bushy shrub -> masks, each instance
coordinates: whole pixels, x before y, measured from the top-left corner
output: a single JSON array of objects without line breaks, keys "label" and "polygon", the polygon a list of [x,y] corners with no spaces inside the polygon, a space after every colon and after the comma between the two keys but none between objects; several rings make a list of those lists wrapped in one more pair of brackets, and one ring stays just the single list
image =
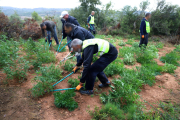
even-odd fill
[{"label": "bushy shrub", "polygon": [[128,53],[130,54],[125,54],[124,59],[123,60],[124,64],[129,65],[134,65],[136,61],[135,57],[134,59],[134,54]]},{"label": "bushy shrub", "polygon": [[135,47],[123,47],[119,49],[119,53],[120,57],[124,58],[123,57],[127,54],[131,54],[129,53],[133,54],[137,51],[133,48]]},{"label": "bushy shrub", "polygon": [[74,66],[76,65],[73,63],[69,60],[68,60],[65,62],[64,69],[67,71],[72,72]]},{"label": "bushy shrub", "polygon": [[118,44],[120,46],[125,46],[127,44],[122,40],[120,40]]},{"label": "bushy shrub", "polygon": [[14,39],[8,40],[7,41],[7,37],[4,35],[2,35],[2,38],[4,39],[0,40],[0,68],[2,68],[8,65],[10,65],[14,63],[14,59],[15,61],[18,57],[19,46],[18,42],[14,41],[12,40]]},{"label": "bushy shrub", "polygon": [[174,73],[174,69],[175,70],[178,68],[172,64],[165,63],[165,65],[163,67],[163,72],[172,73]]},{"label": "bushy shrub", "polygon": [[40,70],[36,72],[40,75],[37,75],[35,78],[35,80],[39,80],[43,82],[47,82],[51,83],[56,82],[60,79],[62,78],[61,72],[62,73],[63,72],[59,67],[54,65],[55,64],[51,64],[49,67],[45,66],[46,67],[40,67]]},{"label": "bushy shrub", "polygon": [[121,110],[115,105],[111,103],[107,103],[106,105],[102,106],[102,108],[100,109],[97,107],[96,106],[94,111],[89,111],[90,115],[94,117],[92,118],[95,120],[107,120],[109,118],[113,119],[111,120],[125,119],[125,116],[123,115],[123,111]]},{"label": "bushy shrub", "polygon": [[52,91],[53,89],[53,85],[52,87],[51,83],[47,82],[38,82],[34,87],[30,89],[31,93],[33,97],[38,97],[43,96],[46,92],[49,93],[51,89]]},{"label": "bushy shrub", "polygon": [[74,97],[76,95],[74,91],[75,90],[68,90],[63,93],[59,92],[54,93],[55,100],[54,101],[55,106],[59,108],[68,108],[69,111],[73,111],[74,109],[78,107],[78,103],[71,97]]},{"label": "bushy shrub", "polygon": [[132,39],[127,39],[129,40],[125,43],[128,44],[132,45],[134,42],[134,40]]},{"label": "bushy shrub", "polygon": [[139,42],[134,42],[132,45],[132,47],[137,48],[139,47]]},{"label": "bushy shrub", "polygon": [[24,60],[26,59],[20,58],[16,60],[16,62],[15,60],[13,64],[7,64],[7,66],[3,68],[4,73],[8,74],[7,75],[7,79],[10,80],[15,79],[19,81],[17,82],[24,82],[22,81],[26,80],[27,74],[28,73],[26,73],[29,67],[29,61]]},{"label": "bushy shrub", "polygon": [[152,63],[154,58],[158,58],[159,54],[158,56],[158,52],[153,51],[155,50],[146,49],[140,48],[142,49],[137,49],[136,54],[136,58],[137,62],[144,64],[147,63]]},{"label": "bushy shrub", "polygon": [[124,67],[124,64],[123,64],[121,59],[117,59],[114,61],[105,68],[104,72],[108,77],[114,75],[119,74],[123,71]]},{"label": "bushy shrub", "polygon": [[167,63],[172,64],[176,66],[179,66],[178,60],[179,62],[180,58],[180,57],[178,53],[174,51],[171,52],[160,58],[160,61],[164,62],[162,63]]},{"label": "bushy shrub", "polygon": [[80,81],[76,79],[70,78],[68,81],[69,86],[73,88],[79,85]]}]

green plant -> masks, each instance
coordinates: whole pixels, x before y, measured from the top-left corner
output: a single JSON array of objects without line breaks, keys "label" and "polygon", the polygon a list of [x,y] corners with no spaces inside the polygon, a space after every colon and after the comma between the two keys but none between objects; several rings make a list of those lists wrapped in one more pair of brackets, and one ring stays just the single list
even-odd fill
[{"label": "green plant", "polygon": [[139,47],[139,43],[138,42],[134,42],[132,45],[132,47],[138,48]]},{"label": "green plant", "polygon": [[158,58],[159,54],[158,56],[158,52],[154,51],[154,49],[153,48],[149,49],[144,49],[146,48],[141,47],[141,50],[140,48],[136,50],[136,58],[137,62],[144,64],[147,63],[152,63],[154,58]]},{"label": "green plant", "polygon": [[51,83],[56,82],[61,78],[62,78],[61,72],[62,74],[63,71],[59,68],[57,67],[53,64],[52,63],[49,67],[45,66],[46,67],[40,67],[40,70],[36,72],[40,75],[38,75],[33,79],[35,80],[39,80],[43,82],[47,82]]},{"label": "green plant", "polygon": [[114,61],[105,68],[104,72],[108,77],[113,75],[118,74],[122,72],[124,68],[124,64],[123,64],[121,59],[117,59]]},{"label": "green plant", "polygon": [[73,63],[69,60],[68,59],[65,63],[64,68],[66,71],[72,72],[72,70],[75,65],[74,63]]},{"label": "green plant", "polygon": [[53,85],[52,87],[51,83],[47,82],[38,82],[34,87],[30,89],[31,93],[33,97],[38,97],[43,96],[46,92],[49,93],[51,89],[52,91],[53,89]]},{"label": "green plant", "polygon": [[171,52],[160,58],[160,61],[164,62],[162,63],[167,63],[172,64],[176,66],[179,66],[178,60],[179,62],[180,58],[180,57],[178,53],[174,51]]},{"label": "green plant", "polygon": [[24,60],[26,59],[20,58],[17,60],[17,63],[16,61],[12,64],[8,64],[7,66],[3,68],[4,73],[8,74],[7,75],[7,79],[10,80],[15,79],[19,81],[17,82],[22,82],[27,79],[26,78],[27,73],[26,73],[29,67],[29,61]]},{"label": "green plant", "polygon": [[[123,47],[119,49],[119,54],[121,58],[122,56],[122,59],[125,55],[126,54],[131,54],[129,53],[133,54],[137,51],[133,48],[135,47]],[[138,47],[138,49],[139,49],[139,48]]]},{"label": "green plant", "polygon": [[68,80],[68,84],[71,85],[69,86],[73,88],[74,87],[78,86],[80,82],[80,81],[76,79],[71,78]]},{"label": "green plant", "polygon": [[109,118],[113,119],[111,120],[125,119],[125,116],[123,115],[123,111],[117,108],[117,106],[111,103],[107,103],[104,107],[103,105],[101,109],[100,109],[97,107],[96,106],[94,111],[88,111],[93,118],[93,120],[107,120]]},{"label": "green plant", "polygon": [[127,39],[129,40],[125,43],[128,44],[132,45],[134,42],[134,40],[132,39]]},{"label": "green plant", "polygon": [[175,70],[178,68],[172,64],[165,63],[165,65],[163,67],[163,72],[172,73],[174,73],[174,69]]},{"label": "green plant", "polygon": [[164,47],[164,43],[160,42],[158,42],[158,44],[157,42],[155,46],[158,48],[162,49]]},{"label": "green plant", "polygon": [[125,46],[127,44],[122,40],[120,40],[118,44],[120,46]]},{"label": "green plant", "polygon": [[78,103],[71,97],[74,97],[76,95],[74,91],[75,90],[68,90],[63,93],[59,92],[54,93],[55,100],[54,101],[55,106],[59,108],[68,108],[69,111],[73,111],[74,109],[78,107]]},{"label": "green plant", "polygon": [[134,65],[136,61],[135,57],[134,59],[134,54],[128,53],[130,54],[125,54],[124,59],[123,60],[124,64],[129,65]]}]

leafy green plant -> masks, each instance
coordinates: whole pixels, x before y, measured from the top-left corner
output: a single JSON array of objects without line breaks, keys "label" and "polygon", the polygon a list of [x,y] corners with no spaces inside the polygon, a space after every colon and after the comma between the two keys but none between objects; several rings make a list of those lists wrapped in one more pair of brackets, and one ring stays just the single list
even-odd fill
[{"label": "leafy green plant", "polygon": [[127,44],[122,40],[120,40],[118,44],[120,46],[125,46]]},{"label": "leafy green plant", "polygon": [[132,39],[127,39],[129,40],[125,43],[128,44],[132,45],[134,42],[134,40]]},{"label": "leafy green plant", "polygon": [[163,67],[163,72],[172,73],[174,73],[174,69],[175,70],[178,68],[172,64],[165,63],[165,65]]},{"label": "leafy green plant", "polygon": [[133,54],[137,51],[133,48],[135,47],[123,47],[119,49],[119,54],[121,58],[122,56],[122,59],[125,55],[126,54],[131,54],[129,53]]},{"label": "leafy green plant", "polygon": [[117,59],[114,61],[105,68],[104,72],[108,77],[113,75],[118,74],[122,72],[124,68],[124,65],[121,59]]},{"label": "leafy green plant", "polygon": [[58,67],[57,67],[53,64],[52,63],[49,67],[45,66],[46,67],[40,67],[40,70],[36,72],[40,75],[37,75],[35,78],[35,80],[39,80],[43,82],[47,82],[51,83],[56,82],[61,78],[62,78],[61,72],[62,74],[63,71]]},{"label": "leafy green plant", "polygon": [[101,109],[97,107],[96,106],[94,111],[89,111],[90,114],[93,118],[93,120],[107,120],[109,118],[113,119],[111,120],[125,119],[125,116],[123,115],[123,111],[117,108],[117,106],[111,103],[107,103],[104,107],[103,105]]},{"label": "leafy green plant", "polygon": [[6,66],[14,63],[14,59],[15,61],[18,57],[19,45],[19,43],[15,41],[12,40],[14,39],[8,40],[7,41],[6,37],[5,35],[1,41],[0,39],[0,68],[2,68]]},{"label": "leafy green plant", "polygon": [[54,93],[55,100],[54,101],[55,106],[59,108],[68,108],[69,111],[73,111],[74,109],[78,107],[78,103],[71,97],[74,97],[76,95],[74,91],[75,90],[68,90],[63,93],[59,92]]},{"label": "leafy green plant", "polygon": [[22,82],[27,79],[26,78],[27,73],[26,73],[29,67],[29,61],[24,60],[26,59],[20,58],[17,60],[17,63],[16,61],[12,64],[11,65],[9,64],[5,67],[3,69],[4,73],[8,74],[7,75],[7,79],[10,80],[15,79],[19,81],[20,82]]},{"label": "leafy green plant", "polygon": [[71,78],[68,80],[68,84],[71,85],[69,86],[73,88],[79,85],[80,81],[76,79]]},{"label": "leafy green plant", "polygon": [[34,87],[30,89],[31,93],[33,97],[38,97],[43,96],[46,92],[49,93],[51,89],[52,91],[53,89],[53,85],[52,87],[51,83],[47,82],[38,82]]},{"label": "leafy green plant", "polygon": [[180,57],[178,53],[174,51],[171,52],[160,58],[160,61],[164,62],[162,63],[167,63],[172,64],[176,66],[179,66],[178,60],[179,62],[180,58]]},{"label": "leafy green plant", "polygon": [[162,49],[164,47],[164,43],[160,42],[158,42],[157,44],[156,42],[156,46],[155,44],[156,48],[158,48]]},{"label": "leafy green plant", "polygon": [[155,50],[149,49],[145,49],[142,47],[141,49],[137,49],[136,52],[136,58],[137,62],[144,64],[147,63],[152,63],[154,58],[158,58],[159,54],[158,56],[158,52],[153,51]]},{"label": "leafy green plant", "polygon": [[68,59],[65,63],[64,68],[66,71],[72,72],[72,70],[75,65],[74,63],[73,63],[69,60]]},{"label": "leafy green plant", "polygon": [[138,42],[134,42],[132,45],[132,47],[138,48],[139,47],[139,43]]},{"label": "leafy green plant", "polygon": [[134,54],[128,53],[130,54],[125,54],[124,59],[123,60],[124,64],[129,65],[134,65],[136,61],[135,57],[134,59]]}]

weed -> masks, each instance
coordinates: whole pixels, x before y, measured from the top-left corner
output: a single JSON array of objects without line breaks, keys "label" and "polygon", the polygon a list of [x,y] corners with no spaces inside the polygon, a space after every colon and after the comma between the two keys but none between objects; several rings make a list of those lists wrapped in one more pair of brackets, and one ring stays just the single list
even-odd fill
[{"label": "weed", "polygon": [[51,83],[56,82],[61,78],[62,78],[61,72],[62,74],[63,71],[59,68],[57,67],[53,64],[52,64],[48,67],[44,66],[46,67],[40,67],[40,70],[36,72],[42,76],[39,76],[39,75],[35,77],[35,80],[39,80],[43,82],[47,82]]},{"label": "weed", "polygon": [[176,66],[179,66],[178,60],[179,62],[180,58],[180,57],[178,53],[174,51],[171,52],[160,58],[160,61],[164,62],[162,63],[167,63],[172,64]]},{"label": "weed", "polygon": [[165,65],[163,67],[163,72],[172,73],[174,73],[174,69],[175,70],[178,68],[172,64],[165,63]]},{"label": "weed", "polygon": [[134,42],[134,40],[132,39],[127,39],[129,40],[125,43],[128,44],[132,45]]},{"label": "weed", "polygon": [[123,111],[117,108],[117,106],[111,103],[108,103],[100,109],[97,107],[96,106],[94,111],[87,111],[89,112],[92,117],[93,115],[93,120],[107,120],[108,118],[108,117],[112,119],[112,120],[125,119],[125,116],[123,115]]},{"label": "weed", "polygon": [[7,75],[7,79],[10,80],[15,79],[19,81],[20,82],[22,82],[27,79],[26,78],[27,73],[26,73],[29,67],[29,61],[24,60],[26,59],[20,58],[17,60],[17,63],[16,61],[12,64],[11,65],[9,64],[5,67],[3,69],[4,73],[8,74]]},{"label": "weed", "polygon": [[132,47],[137,48],[139,47],[139,43],[138,42],[134,42],[132,45]]},{"label": "weed", "polygon": [[126,54],[131,54],[129,53],[133,54],[137,51],[133,48],[135,47],[123,47],[119,49],[119,54],[121,58],[122,56],[122,59],[125,55]]},{"label": "weed", "polygon": [[126,44],[124,41],[120,40],[118,44],[120,46],[125,46]]},{"label": "weed", "polygon": [[136,61],[135,57],[134,59],[134,54],[128,53],[130,54],[125,54],[124,59],[123,60],[124,64],[129,65],[134,65]]},{"label": "weed", "polygon": [[73,111],[74,109],[78,107],[78,103],[71,97],[74,97],[76,95],[74,91],[75,90],[68,90],[63,93],[59,92],[54,93],[55,100],[54,101],[55,106],[59,108],[68,108],[69,111]]},{"label": "weed", "polygon": [[121,59],[117,59],[114,61],[105,68],[104,72],[108,77],[116,74],[120,74],[123,70],[124,68],[124,64],[123,64]]},{"label": "weed", "polygon": [[65,63],[64,68],[66,71],[72,72],[72,70],[75,65],[74,63],[73,63],[69,60],[68,59]]},{"label": "weed", "polygon": [[69,86],[73,88],[74,87],[78,86],[80,82],[79,80],[70,78],[68,81]]},{"label": "weed", "polygon": [[48,82],[38,82],[34,87],[30,89],[31,93],[33,97],[38,97],[43,96],[47,91],[49,94],[50,90],[53,90],[53,86]]},{"label": "weed", "polygon": [[156,48],[158,48],[162,49],[164,47],[164,43],[160,42],[158,42],[157,44],[156,42],[156,46],[155,44]]}]

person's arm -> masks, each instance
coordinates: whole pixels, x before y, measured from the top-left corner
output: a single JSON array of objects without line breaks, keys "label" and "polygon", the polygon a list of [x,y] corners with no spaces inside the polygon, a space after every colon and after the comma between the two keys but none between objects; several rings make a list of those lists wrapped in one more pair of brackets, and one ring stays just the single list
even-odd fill
[{"label": "person's arm", "polygon": [[84,57],[83,61],[83,65],[84,69],[83,68],[82,78],[80,80],[81,83],[85,83],[85,80],[88,79],[88,74],[91,64],[93,57],[94,47],[92,44],[90,47],[89,45],[86,49],[85,47],[83,54],[84,54],[83,58]]},{"label": "person's arm", "polygon": [[90,26],[89,21],[90,23],[91,17],[92,16],[89,16],[87,22],[88,26]]},{"label": "person's arm", "polygon": [[77,66],[81,66],[83,62],[84,57],[84,53],[83,53],[81,58],[76,65]]},{"label": "person's arm", "polygon": [[43,28],[42,30],[42,34],[45,39],[45,32]]},{"label": "person's arm", "polygon": [[146,21],[142,21],[140,26],[140,30],[141,36],[144,35],[145,22]]},{"label": "person's arm", "polygon": [[80,25],[77,20],[78,19],[74,18],[74,25],[80,26]]}]

